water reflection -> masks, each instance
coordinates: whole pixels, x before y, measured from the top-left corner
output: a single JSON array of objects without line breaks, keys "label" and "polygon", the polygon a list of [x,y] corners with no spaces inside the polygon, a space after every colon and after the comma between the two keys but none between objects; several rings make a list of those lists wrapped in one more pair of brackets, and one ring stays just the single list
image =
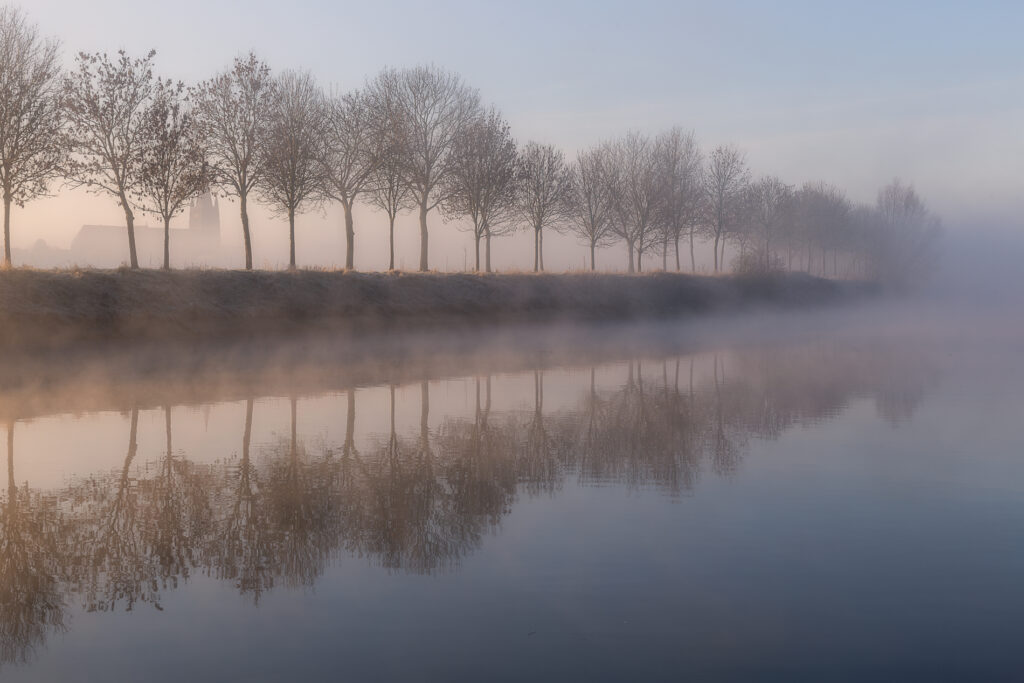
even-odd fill
[{"label": "water reflection", "polygon": [[334,400],[344,436],[335,442],[308,437],[298,427],[302,403],[294,392],[288,398],[288,432],[275,440],[253,446],[253,428],[260,418],[256,396],[246,398],[242,424],[214,424],[215,432],[234,431],[240,448],[212,462],[195,462],[175,447],[171,405],[161,406],[166,440],[156,461],[138,462],[140,407],[128,411],[127,447],[120,469],[74,477],[55,491],[16,485],[15,422],[6,425],[8,481],[0,522],[0,660],[9,663],[29,660],[51,634],[65,629],[67,605],[77,603],[87,612],[161,607],[162,595],[179,587],[197,570],[228,583],[255,605],[274,586],[309,587],[341,557],[360,557],[390,571],[428,574],[454,567],[496,529],[521,496],[554,495],[569,481],[656,489],[674,497],[688,492],[707,474],[729,476],[740,469],[750,438],[776,439],[788,429],[836,416],[859,397],[873,399],[878,413],[895,424],[910,417],[936,379],[936,367],[925,355],[896,348],[850,348],[825,343],[815,346],[769,348],[698,356],[638,359],[610,366],[624,370],[624,379],[599,383],[597,366],[558,375],[557,389],[574,397],[553,408],[544,404],[551,370],[539,369],[517,377],[529,386],[510,409],[494,410],[492,375],[467,378],[473,395],[469,416],[446,412],[431,428],[431,384],[419,382],[418,425],[398,429],[396,384],[387,384],[386,433],[357,435],[360,390],[350,388]]}]

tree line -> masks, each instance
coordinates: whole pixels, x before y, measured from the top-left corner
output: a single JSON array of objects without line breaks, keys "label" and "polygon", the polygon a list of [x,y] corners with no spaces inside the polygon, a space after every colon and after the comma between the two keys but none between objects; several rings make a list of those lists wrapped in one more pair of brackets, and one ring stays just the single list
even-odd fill
[{"label": "tree line", "polygon": [[4,264],[10,266],[10,208],[49,194],[57,184],[112,198],[124,211],[130,268],[139,268],[134,226],[137,211],[157,217],[164,227],[163,268],[170,268],[170,222],[200,193],[211,189],[238,202],[247,270],[253,268],[249,213],[251,201],[263,204],[289,223],[289,268],[295,268],[296,217],[335,201],[343,207],[347,268],[353,268],[355,248],[353,208],[359,202],[382,210],[388,217],[389,268],[394,269],[394,220],[410,210],[419,217],[420,270],[428,270],[429,216],[438,214],[473,233],[476,271],[491,271],[491,240],[519,230],[533,232],[535,272],[544,269],[543,238],[550,231],[574,235],[589,250],[589,267],[595,270],[597,248],[623,244],[629,273],[641,270],[644,255],[660,254],[663,269],[696,270],[695,242],[710,243],[715,272],[724,271],[726,244],[738,251],[732,267],[742,271],[801,270],[825,276],[873,278],[901,284],[922,277],[934,258],[940,223],[911,186],[896,180],[881,189],[874,204],[857,205],[839,187],[818,181],[797,188],[770,174],[754,179],[741,149],[727,144],[703,151],[693,132],[678,127],[653,136],[633,131],[583,150],[572,160],[552,144],[515,141],[508,121],[457,74],[432,66],[385,69],[357,89],[344,93],[326,92],[306,70],[277,72],[250,52],[213,77],[192,87],[154,75],[155,54],[79,53],[71,70],[62,69],[58,41],[44,37],[19,9],[0,8],[0,179],[4,203]]}]

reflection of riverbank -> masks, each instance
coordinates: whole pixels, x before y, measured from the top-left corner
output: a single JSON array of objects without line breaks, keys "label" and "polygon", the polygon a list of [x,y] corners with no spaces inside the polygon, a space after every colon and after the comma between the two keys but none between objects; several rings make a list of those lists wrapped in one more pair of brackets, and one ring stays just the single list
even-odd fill
[{"label": "reflection of riverbank", "polygon": [[174,342],[81,345],[72,352],[39,350],[5,353],[0,360],[0,419],[27,419],[51,414],[155,408],[165,405],[198,405],[243,400],[251,396],[308,396],[341,391],[360,386],[410,383],[476,374],[496,374],[565,367],[585,368],[627,358],[656,359],[724,347],[748,347],[758,344],[793,344],[812,336],[833,339],[856,337],[863,330],[889,320],[906,320],[905,312],[850,309],[812,314],[775,312],[710,318],[697,325],[682,320],[630,325],[606,324],[508,325],[478,330],[440,329],[431,332],[335,334],[325,332],[254,339],[236,343],[182,344]]},{"label": "reflection of riverbank", "polygon": [[[791,427],[832,418],[856,399],[873,399],[881,415],[895,421],[908,418],[936,378],[936,366],[924,355],[898,348],[818,344],[632,361],[566,373],[537,370],[501,377],[487,375],[458,379],[433,389],[426,381],[397,389],[393,385],[329,395],[329,416],[302,413],[308,402],[289,397],[284,415],[267,415],[270,406],[249,398],[237,423],[212,422],[204,433],[231,441],[226,451],[202,459],[182,446],[171,404],[141,412],[138,406],[128,409],[119,466],[112,469],[82,469],[57,488],[39,489],[19,478],[18,424],[9,425],[8,485],[2,508],[0,627],[5,662],[25,658],[65,623],[65,610],[77,603],[92,612],[154,606],[198,571],[229,583],[254,603],[277,585],[311,586],[338,556],[360,556],[391,571],[430,573],[455,566],[500,524],[521,497],[556,492],[571,481],[658,489],[674,497],[698,485],[702,475],[728,475],[740,468],[750,438],[775,438]],[[280,420],[284,427],[274,438],[253,440],[261,420]],[[468,410],[452,410],[445,397],[454,388],[469,391]],[[359,432],[359,417],[382,411],[383,429]],[[162,438],[155,444],[152,429],[140,440],[140,418],[161,423]],[[505,394],[515,395],[494,396],[499,380]]]}]

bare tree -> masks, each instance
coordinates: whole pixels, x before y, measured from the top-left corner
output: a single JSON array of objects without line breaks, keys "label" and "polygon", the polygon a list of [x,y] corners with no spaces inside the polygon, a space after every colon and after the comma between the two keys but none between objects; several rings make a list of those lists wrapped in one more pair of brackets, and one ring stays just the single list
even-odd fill
[{"label": "bare tree", "polygon": [[157,79],[153,99],[146,113],[144,127],[144,140],[137,197],[140,208],[162,220],[164,229],[163,269],[170,269],[170,222],[204,186],[205,178],[204,168],[205,158],[203,146],[192,123],[183,84]]},{"label": "bare tree", "polygon": [[264,170],[262,147],[271,111],[273,78],[268,66],[251,53],[244,57],[236,58],[231,68],[199,86],[196,93],[196,122],[208,154],[210,179],[224,192],[239,199],[244,242],[246,270],[252,270],[252,250],[248,209],[249,194],[256,189]]},{"label": "bare tree", "polygon": [[518,152],[508,124],[496,109],[482,112],[468,124],[465,132],[456,141],[453,147],[453,169],[444,192],[446,199],[441,209],[450,217],[459,218],[464,216],[470,219],[475,245],[475,271],[480,271],[480,242],[483,237],[487,238],[486,270],[490,273],[490,236],[510,222],[514,212],[518,171]]},{"label": "bare tree", "polygon": [[96,194],[107,194],[117,199],[125,214],[131,269],[139,268],[134,231],[134,217],[130,197],[137,193],[141,179],[142,152],[146,144],[146,112],[155,88],[152,66],[155,50],[140,58],[132,58],[122,49],[113,60],[105,53],[80,53],[76,60],[78,68],[64,78],[64,106],[68,123],[68,135],[74,156],[69,164],[68,178],[72,186],[81,186]]},{"label": "bare tree", "polygon": [[323,163],[328,125],[328,116],[323,93],[308,72],[286,71],[276,78],[268,123],[261,188],[263,197],[272,210],[288,218],[290,246],[289,269],[295,269],[295,216],[308,206],[322,200],[326,181]]},{"label": "bare tree", "polygon": [[614,184],[613,174],[615,170],[611,162],[609,145],[603,144],[578,153],[576,162],[573,168],[573,191],[571,221],[571,228],[578,237],[589,246],[591,271],[596,269],[596,248],[610,245],[616,241],[616,235],[612,229],[614,202],[612,189]]},{"label": "bare tree", "polygon": [[749,187],[749,223],[753,238],[757,240],[759,254],[763,268],[767,271],[771,268],[771,257],[773,246],[792,217],[793,188],[774,176],[764,176]]},{"label": "bare tree", "polygon": [[[659,180],[656,146],[650,138],[635,132],[631,132],[612,145],[615,182],[613,188],[616,218],[614,232],[626,242],[628,253],[628,273],[642,269],[642,255],[658,242],[657,225],[657,212],[661,199],[661,184]],[[636,262],[634,267],[634,252],[636,256]]]},{"label": "bare tree", "polygon": [[59,45],[57,41],[43,38],[35,25],[29,23],[20,9],[0,6],[0,185],[3,191],[4,213],[4,266],[11,266],[10,212],[12,203],[23,207],[28,201],[47,194],[50,181],[59,175],[65,156],[65,146],[62,137],[63,116],[60,104],[60,83]]},{"label": "bare tree", "polygon": [[805,183],[797,194],[795,211],[798,229],[807,249],[807,271],[812,272],[813,250],[816,246],[820,250],[821,260],[821,275],[826,276],[826,252],[841,243],[843,234],[850,221],[851,205],[842,190],[835,186],[823,182]]},{"label": "bare tree", "polygon": [[561,151],[550,145],[528,142],[521,152],[522,173],[516,197],[516,209],[520,220],[533,229],[535,239],[534,272],[543,271],[543,228],[559,230],[566,224],[572,215],[573,201],[573,177],[571,168],[567,165]]},{"label": "bare tree", "polygon": [[420,270],[428,270],[428,213],[445,201],[444,190],[454,167],[452,152],[455,143],[467,124],[480,110],[478,91],[467,86],[458,75],[432,66],[420,66],[404,70],[386,69],[368,86],[379,100],[382,91],[393,105],[389,108],[394,141],[401,146],[401,166],[405,183],[408,187],[419,210],[420,236]]},{"label": "bare tree", "polygon": [[[747,169],[744,154],[734,146],[718,146],[710,155],[703,174],[703,187],[705,215],[705,227],[713,240],[715,273],[724,268],[724,248],[729,232],[735,229],[739,223],[742,213],[745,189],[749,181],[749,173]],[[718,250],[721,244],[721,256]]]},{"label": "bare tree", "polygon": [[374,135],[377,146],[377,161],[372,175],[368,180],[366,195],[369,203],[385,212],[389,220],[389,270],[395,270],[394,225],[398,213],[415,208],[415,204],[409,187],[404,180],[402,161],[403,145],[390,134],[389,127],[391,118],[388,114],[388,106],[386,102],[378,102],[374,100],[374,126],[378,132]]},{"label": "bare tree", "polygon": [[661,199],[658,210],[658,222],[663,241],[663,267],[667,268],[667,255],[669,241],[674,247],[676,271],[681,270],[679,243],[684,233],[688,234],[691,266],[691,271],[695,271],[694,239],[701,206],[701,173],[702,157],[693,132],[685,132],[676,127],[658,137],[656,142],[661,188]]},{"label": "bare tree", "polygon": [[878,217],[873,227],[870,255],[873,273],[876,279],[890,286],[905,287],[918,283],[926,277],[935,264],[938,244],[942,231],[940,220],[931,213],[912,185],[907,185],[896,179],[881,189],[878,194],[875,211]]},{"label": "bare tree", "polygon": [[375,134],[369,97],[357,90],[328,100],[329,132],[325,163],[326,195],[342,204],[344,214],[346,241],[346,269],[354,268],[354,230],[352,208],[359,195],[368,189],[373,179],[379,153],[386,143],[380,144]]}]

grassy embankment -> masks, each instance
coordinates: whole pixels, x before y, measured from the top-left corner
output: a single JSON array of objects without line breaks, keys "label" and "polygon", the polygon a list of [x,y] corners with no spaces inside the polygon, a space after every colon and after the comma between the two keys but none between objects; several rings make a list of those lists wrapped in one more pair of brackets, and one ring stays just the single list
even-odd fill
[{"label": "grassy embankment", "polygon": [[569,274],[509,274],[363,273],[338,271],[250,272],[220,270],[140,271],[114,270],[51,271],[18,269],[0,272],[0,345],[60,344],[89,340],[128,339],[197,339],[227,336],[276,335],[311,329],[375,329],[566,320],[594,321],[663,318],[688,314],[728,312],[758,307],[796,308],[834,304],[869,293],[872,288],[864,284],[836,282],[797,274],[756,277],[713,277],[663,273],[635,275],[573,273]]}]

